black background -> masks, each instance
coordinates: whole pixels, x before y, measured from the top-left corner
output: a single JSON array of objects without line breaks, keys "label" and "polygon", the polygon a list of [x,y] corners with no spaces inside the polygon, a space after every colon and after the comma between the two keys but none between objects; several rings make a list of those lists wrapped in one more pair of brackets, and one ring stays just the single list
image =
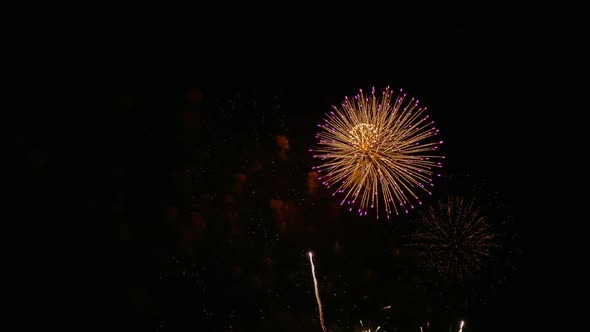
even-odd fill
[{"label": "black background", "polygon": [[[150,16],[120,29],[104,23],[76,34],[74,24],[35,33],[38,55],[28,54],[33,75],[19,78],[27,83],[22,104],[40,100],[42,106],[21,118],[12,135],[25,171],[23,216],[26,239],[24,264],[33,276],[18,302],[31,323],[80,329],[168,331],[200,330],[277,331],[320,329],[307,255],[314,250],[328,328],[333,331],[359,329],[358,319],[391,325],[385,330],[416,331],[428,320],[439,322],[440,332],[464,317],[467,331],[576,330],[584,325],[582,317],[566,308],[573,305],[581,274],[566,271],[583,263],[579,258],[583,219],[572,212],[578,194],[572,189],[583,176],[581,152],[574,150],[580,113],[572,102],[577,44],[565,13],[550,5],[515,9],[499,5],[479,8],[440,5],[426,8],[395,7],[320,13],[310,8],[286,8],[265,16],[197,10],[194,17]],[[345,215],[332,219],[324,197],[313,210],[305,203],[305,175],[312,165],[307,150],[313,142],[314,126],[331,106],[363,89],[403,88],[429,107],[441,130],[446,157],[444,172],[463,179],[460,187],[484,183],[491,196],[499,197],[513,239],[499,260],[502,267],[465,288],[435,287],[417,296],[406,289],[432,280],[415,271],[407,259],[389,256],[409,222],[407,218],[385,222]],[[243,196],[237,208],[242,225],[233,230],[222,216],[237,173],[246,174],[248,190],[262,192],[263,199]],[[265,199],[293,200],[299,211],[288,231],[280,232]],[[290,144],[288,163],[277,159],[276,135],[286,135]],[[262,174],[247,173],[256,160],[264,163]],[[391,302],[395,306],[382,317],[379,309]],[[181,223],[170,225],[169,220],[176,212]],[[191,226],[194,211],[203,218]],[[340,254],[333,248],[336,241],[343,245]],[[201,234],[194,238],[181,235],[185,232]]]}]

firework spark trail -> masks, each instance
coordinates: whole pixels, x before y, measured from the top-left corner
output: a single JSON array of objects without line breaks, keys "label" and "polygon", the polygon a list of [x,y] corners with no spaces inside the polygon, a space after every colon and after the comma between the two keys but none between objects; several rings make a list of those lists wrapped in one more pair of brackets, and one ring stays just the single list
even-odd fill
[{"label": "firework spark trail", "polygon": [[311,265],[312,274],[314,283],[314,287],[317,303],[318,305],[319,317],[322,329],[325,332],[327,332],[324,321],[322,306],[320,298],[319,293],[316,276],[315,273],[315,268],[312,257],[312,252],[308,253]]},{"label": "firework spark trail", "polygon": [[[360,320],[361,328],[361,332],[372,332],[371,328],[367,329],[365,329],[363,324],[362,320]],[[376,332],[380,330],[380,326],[378,326],[374,332]]]},{"label": "firework spark trail", "polygon": [[424,115],[427,107],[421,107],[418,100],[411,98],[408,103],[404,102],[406,96],[401,89],[397,96],[387,87],[380,98],[375,92],[374,87],[370,95],[365,95],[362,90],[353,98],[346,97],[339,107],[333,106],[333,111],[328,114],[322,124],[318,124],[320,130],[317,134],[318,146],[313,157],[321,160],[321,164],[314,167],[318,174],[318,180],[325,186],[333,190],[333,195],[342,194],[341,205],[350,205],[349,210],[355,205],[359,215],[366,215],[368,209],[374,209],[379,220],[379,210],[384,209],[388,219],[392,213],[407,212],[414,207],[412,201],[422,204],[416,191],[420,190],[431,194],[427,187],[432,185],[433,168],[442,167],[437,158],[445,159],[437,151],[439,145],[444,142],[433,139],[439,133],[429,115]]},{"label": "firework spark trail", "polygon": [[463,331],[464,321],[461,321],[460,324],[460,328],[458,332],[462,332]]}]

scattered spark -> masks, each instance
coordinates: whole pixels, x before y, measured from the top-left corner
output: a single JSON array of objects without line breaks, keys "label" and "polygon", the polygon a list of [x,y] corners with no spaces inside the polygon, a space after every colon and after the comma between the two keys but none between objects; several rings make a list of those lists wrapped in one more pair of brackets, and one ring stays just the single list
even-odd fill
[{"label": "scattered spark", "polygon": [[[363,324],[362,320],[360,320],[361,328],[362,328],[362,332],[372,332],[371,328],[365,329],[364,325]],[[379,331],[380,327],[379,325],[375,330],[374,332],[375,332]]]}]

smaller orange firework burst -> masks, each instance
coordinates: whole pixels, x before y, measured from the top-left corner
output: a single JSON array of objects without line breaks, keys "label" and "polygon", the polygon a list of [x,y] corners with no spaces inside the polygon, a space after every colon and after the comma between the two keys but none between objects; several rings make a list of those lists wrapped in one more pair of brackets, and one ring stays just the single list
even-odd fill
[{"label": "smaller orange firework burst", "polygon": [[468,274],[481,269],[485,262],[492,254],[493,248],[497,247],[496,236],[492,231],[492,225],[480,212],[475,202],[458,196],[448,196],[447,199],[437,202],[418,213],[417,228],[414,233],[411,245],[419,249],[419,253],[424,259],[425,266],[461,281]]}]

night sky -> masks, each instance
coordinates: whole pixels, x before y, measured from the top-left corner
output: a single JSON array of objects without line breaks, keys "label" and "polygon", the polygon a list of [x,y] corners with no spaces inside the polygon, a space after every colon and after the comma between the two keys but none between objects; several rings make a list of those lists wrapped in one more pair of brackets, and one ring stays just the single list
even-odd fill
[{"label": "night sky", "polygon": [[[20,207],[25,220],[22,264],[31,274],[30,287],[24,288],[17,306],[27,311],[25,322],[41,326],[110,331],[321,331],[308,252],[312,250],[326,325],[329,331],[361,331],[360,323],[386,331],[459,331],[459,321],[465,320],[463,331],[574,331],[584,326],[582,317],[564,309],[573,304],[581,275],[565,271],[566,267],[579,264],[577,244],[583,230],[567,208],[576,194],[564,185],[578,168],[566,169],[568,149],[558,140],[575,114],[567,105],[567,57],[555,50],[567,47],[555,9],[548,6],[518,10],[441,7],[428,12],[384,13],[362,25],[344,14],[283,20],[277,17],[264,24],[230,18],[185,25],[179,32],[159,28],[157,24],[144,29],[139,26],[104,35],[100,28],[81,39],[66,38],[51,45],[58,50],[37,65],[39,80],[25,94],[39,97],[46,106],[14,128],[13,136],[25,174],[25,203]],[[310,174],[316,125],[333,106],[359,91],[386,88],[402,89],[425,105],[438,126],[446,158],[432,195],[423,197],[424,207],[450,194],[474,198],[492,224],[500,244],[483,267],[460,282],[445,274],[423,268],[420,257],[408,244],[420,208],[388,220],[348,213]]]}]

